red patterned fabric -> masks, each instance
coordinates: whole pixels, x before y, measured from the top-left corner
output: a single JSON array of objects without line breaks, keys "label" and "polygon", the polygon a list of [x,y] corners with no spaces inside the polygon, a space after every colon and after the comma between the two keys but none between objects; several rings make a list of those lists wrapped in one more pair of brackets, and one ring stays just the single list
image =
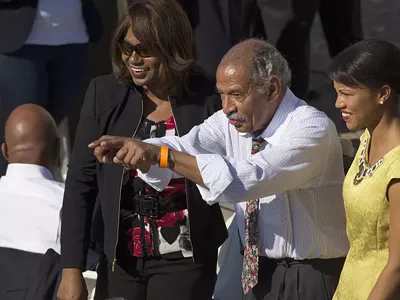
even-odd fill
[{"label": "red patterned fabric", "polygon": [[[151,256],[157,255],[159,248],[161,255],[167,253],[185,250],[187,255],[187,251],[191,251],[191,246],[188,227],[187,210],[180,211],[166,214],[162,218],[155,220],[156,228],[151,226],[151,220],[147,217],[136,218],[133,223],[133,228],[127,231],[129,243],[128,247],[131,254],[136,257]],[[153,137],[158,137],[172,135],[176,135],[175,124],[175,119],[172,117],[164,121],[156,123],[148,120],[144,120],[135,138],[142,139]],[[176,179],[172,179],[169,184],[160,194],[162,198],[169,198],[173,196],[185,194],[186,190],[185,181],[183,177]],[[136,171],[131,171],[130,174],[136,181],[141,181]],[[147,193],[153,193],[149,186],[146,190]],[[144,239],[142,236],[143,230],[141,230],[144,225]],[[143,220],[144,224],[140,221]]]}]

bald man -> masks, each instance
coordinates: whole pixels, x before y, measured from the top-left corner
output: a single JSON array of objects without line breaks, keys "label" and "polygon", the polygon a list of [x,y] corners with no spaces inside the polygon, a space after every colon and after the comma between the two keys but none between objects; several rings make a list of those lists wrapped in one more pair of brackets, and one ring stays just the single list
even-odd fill
[{"label": "bald man", "polygon": [[60,227],[60,215],[64,188],[63,184],[53,181],[53,173],[57,164],[59,148],[56,123],[48,112],[39,106],[31,104],[27,104],[18,107],[13,111],[6,122],[5,141],[2,145],[2,153],[9,163],[6,175],[0,178],[0,299],[6,299],[11,300],[24,299],[31,279],[38,276],[39,267],[44,253],[50,248],[60,253],[59,233]]},{"label": "bald man", "polygon": [[[182,137],[167,137],[140,142],[130,138],[105,136],[89,145],[101,163],[123,164],[127,168],[137,169],[141,178],[157,190],[163,190],[172,177],[178,174],[196,183],[203,199],[210,205],[220,202],[235,204],[237,224],[243,249],[241,281],[246,300],[332,299],[349,246],[345,228],[345,215],[342,194],[344,175],[341,143],[334,124],[327,116],[295,96],[289,88],[291,73],[285,58],[268,42],[252,39],[240,43],[231,49],[222,60],[217,71],[217,88],[221,96],[223,108]],[[229,251],[239,251],[238,247]]]},{"label": "bald man", "polygon": [[4,156],[10,164],[16,163],[38,165],[43,167],[53,173],[57,165],[59,149],[60,145],[57,133],[57,127],[55,122],[51,115],[44,109],[38,105],[30,104],[26,104],[18,107],[13,111],[6,122],[5,131],[5,143],[2,144],[2,152]]}]

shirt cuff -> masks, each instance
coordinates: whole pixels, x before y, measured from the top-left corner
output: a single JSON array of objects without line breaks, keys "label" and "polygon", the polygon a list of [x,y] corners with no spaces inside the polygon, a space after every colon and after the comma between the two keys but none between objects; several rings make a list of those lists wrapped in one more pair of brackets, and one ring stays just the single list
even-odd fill
[{"label": "shirt cuff", "polygon": [[160,169],[157,165],[152,165],[147,173],[143,173],[139,170],[137,170],[138,176],[153,188],[158,191],[163,191],[168,185],[171,180],[173,172],[169,169],[165,168]]},{"label": "shirt cuff", "polygon": [[203,199],[210,205],[214,204],[222,199],[221,195],[227,188],[233,180],[229,167],[226,161],[222,156],[213,154],[201,154],[196,156],[197,164],[204,183],[204,185],[197,185],[199,191]]}]

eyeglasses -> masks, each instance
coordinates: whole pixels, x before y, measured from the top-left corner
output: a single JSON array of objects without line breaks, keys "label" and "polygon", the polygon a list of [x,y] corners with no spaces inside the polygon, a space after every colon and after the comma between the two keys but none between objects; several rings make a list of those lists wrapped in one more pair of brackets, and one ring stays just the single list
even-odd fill
[{"label": "eyeglasses", "polygon": [[119,44],[119,47],[122,53],[130,57],[134,51],[137,55],[138,55],[143,58],[151,57],[152,55],[145,49],[139,44],[135,46],[129,43],[124,40],[123,42]]}]

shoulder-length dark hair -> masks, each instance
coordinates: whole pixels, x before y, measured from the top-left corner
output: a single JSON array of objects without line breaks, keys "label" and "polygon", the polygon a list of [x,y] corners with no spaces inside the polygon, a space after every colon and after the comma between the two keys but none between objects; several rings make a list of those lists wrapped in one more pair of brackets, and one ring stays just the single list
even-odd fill
[{"label": "shoulder-length dark hair", "polygon": [[370,39],[361,41],[345,49],[334,58],[328,72],[330,79],[350,87],[366,87],[373,90],[379,90],[382,86],[387,85],[394,91],[393,95],[400,93],[400,49],[389,41]]},{"label": "shoulder-length dark hair", "polygon": [[131,76],[126,66],[122,60],[122,55],[120,45],[123,41],[129,28],[147,51],[160,60],[161,67],[160,78],[160,86],[166,87],[169,92],[178,94],[187,89],[190,74],[195,70],[196,52],[192,28],[185,12],[179,4],[174,0],[131,0],[120,21],[115,31],[111,45],[111,56],[113,72],[120,82],[129,87],[133,85]]}]

